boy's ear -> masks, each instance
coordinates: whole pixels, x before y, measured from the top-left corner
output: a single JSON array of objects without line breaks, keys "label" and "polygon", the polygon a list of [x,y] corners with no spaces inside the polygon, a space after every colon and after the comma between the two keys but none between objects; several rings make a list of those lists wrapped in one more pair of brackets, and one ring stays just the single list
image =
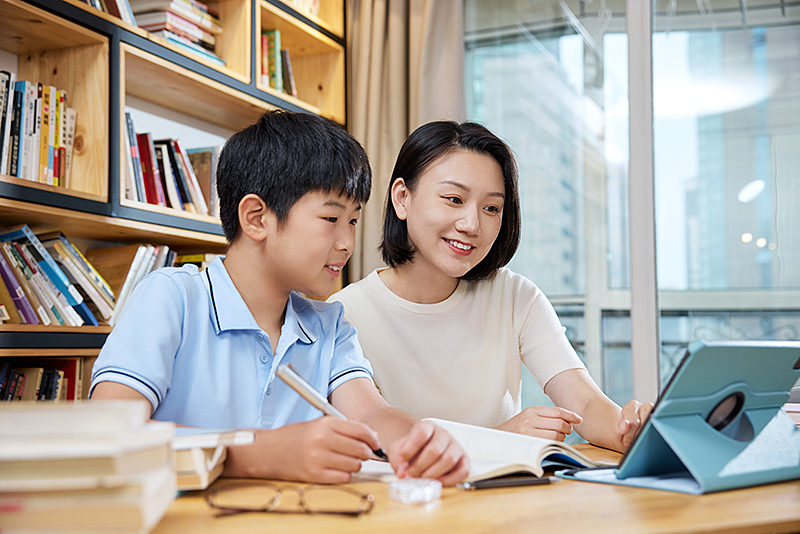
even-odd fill
[{"label": "boy's ear", "polygon": [[268,237],[275,214],[266,205],[264,201],[258,195],[252,194],[248,194],[239,202],[238,213],[239,221],[242,232],[254,241],[262,241]]},{"label": "boy's ear", "polygon": [[397,217],[401,220],[407,219],[406,201],[409,195],[409,191],[406,186],[403,178],[398,178],[392,183],[391,194],[391,198]]}]

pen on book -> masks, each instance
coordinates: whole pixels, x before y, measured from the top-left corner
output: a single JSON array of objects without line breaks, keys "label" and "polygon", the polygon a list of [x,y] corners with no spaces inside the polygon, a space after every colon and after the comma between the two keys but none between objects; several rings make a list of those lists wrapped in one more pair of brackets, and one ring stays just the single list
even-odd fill
[{"label": "pen on book", "polygon": [[[329,403],[324,397],[307,382],[289,365],[281,364],[275,374],[307,401],[325,414],[346,420],[346,416]],[[380,448],[372,451],[376,457],[383,461],[389,461],[385,452]]]},{"label": "pen on book", "polygon": [[522,476],[524,477],[515,477],[492,479],[482,480],[471,482],[465,482],[457,485],[456,488],[467,490],[473,490],[495,488],[500,488],[549,484],[555,477]]}]

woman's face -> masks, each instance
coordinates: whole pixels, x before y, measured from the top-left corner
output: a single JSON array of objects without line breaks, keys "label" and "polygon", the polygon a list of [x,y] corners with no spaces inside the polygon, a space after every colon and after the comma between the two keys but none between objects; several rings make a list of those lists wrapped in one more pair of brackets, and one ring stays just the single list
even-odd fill
[{"label": "woman's face", "polygon": [[396,213],[401,220],[406,220],[409,237],[416,251],[413,264],[453,278],[460,278],[486,257],[500,231],[505,194],[504,182],[501,167],[492,157],[467,151],[459,150],[436,159],[420,176],[415,191],[408,190],[402,178],[395,181],[392,190],[392,200]]}]

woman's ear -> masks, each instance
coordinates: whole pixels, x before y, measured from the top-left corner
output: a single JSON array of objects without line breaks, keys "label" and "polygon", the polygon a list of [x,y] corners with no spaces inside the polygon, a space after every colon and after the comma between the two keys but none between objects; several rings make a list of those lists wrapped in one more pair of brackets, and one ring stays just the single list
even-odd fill
[{"label": "woman's ear", "polygon": [[240,202],[238,208],[238,213],[239,221],[242,232],[252,240],[257,241],[263,241],[269,235],[272,221],[275,216],[273,212],[268,208],[263,200],[257,194],[247,194]]},{"label": "woman's ear", "polygon": [[407,212],[406,205],[409,195],[409,191],[405,184],[404,178],[397,178],[393,183],[391,189],[391,198],[397,218],[404,221],[407,217]]}]

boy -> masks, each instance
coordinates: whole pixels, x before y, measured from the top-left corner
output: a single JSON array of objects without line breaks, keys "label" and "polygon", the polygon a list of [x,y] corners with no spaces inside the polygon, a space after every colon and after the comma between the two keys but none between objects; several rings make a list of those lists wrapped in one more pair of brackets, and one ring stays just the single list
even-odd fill
[{"label": "boy", "polygon": [[[464,452],[446,431],[387,405],[371,382],[371,368],[362,353],[354,328],[343,320],[342,306],[308,301],[294,292],[328,294],[352,252],[361,205],[370,198],[371,172],[365,150],[338,125],[312,115],[272,111],[228,140],[219,157],[217,179],[222,227],[229,245],[225,258],[218,258],[202,273],[193,267],[156,270],[135,289],[93,368],[92,399],[146,399],[152,404],[152,418],[189,426],[256,428],[255,444],[230,448],[225,476],[273,478],[323,483],[345,483],[382,443],[388,443],[387,454],[398,476],[438,478],[445,484],[454,484],[466,478],[470,466]],[[319,417],[320,413],[274,375],[280,363],[289,363],[349,419]]]}]

